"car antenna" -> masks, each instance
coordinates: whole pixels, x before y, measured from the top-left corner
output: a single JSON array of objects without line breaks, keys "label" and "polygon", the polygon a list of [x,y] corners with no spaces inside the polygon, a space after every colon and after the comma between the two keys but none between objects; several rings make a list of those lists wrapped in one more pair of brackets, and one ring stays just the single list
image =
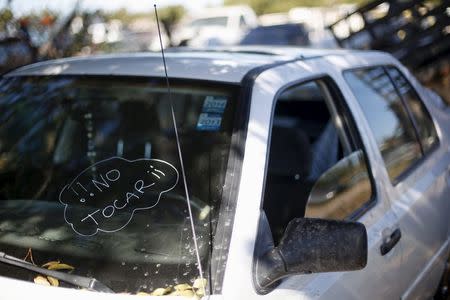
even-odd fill
[{"label": "car antenna", "polygon": [[192,213],[190,200],[187,183],[182,154],[180,142],[177,127],[176,117],[174,111],[171,95],[171,92],[164,51],[161,34],[156,4],[154,4],[154,8],[157,26],[160,45],[161,52],[164,68],[167,90],[171,111],[172,118],[176,140],[181,169],[185,192],[192,233],[198,267],[199,275],[201,282],[203,292],[205,292],[205,285],[203,275],[203,271],[197,241],[197,237]]}]

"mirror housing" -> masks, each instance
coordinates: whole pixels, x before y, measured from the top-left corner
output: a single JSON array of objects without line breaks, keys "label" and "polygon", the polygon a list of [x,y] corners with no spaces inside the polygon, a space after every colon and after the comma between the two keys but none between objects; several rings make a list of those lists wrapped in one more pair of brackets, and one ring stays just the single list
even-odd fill
[{"label": "mirror housing", "polygon": [[355,222],[315,219],[299,218],[290,222],[278,246],[257,258],[255,268],[255,283],[258,293],[267,293],[276,285],[279,280],[287,276],[299,274],[359,270],[365,267],[367,263],[367,255],[368,251],[366,230],[363,224]]}]

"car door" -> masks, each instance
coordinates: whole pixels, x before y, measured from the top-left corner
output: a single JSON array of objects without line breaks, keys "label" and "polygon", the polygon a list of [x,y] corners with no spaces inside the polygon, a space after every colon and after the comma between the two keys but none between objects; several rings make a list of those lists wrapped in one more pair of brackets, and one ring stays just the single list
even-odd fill
[{"label": "car door", "polygon": [[450,202],[448,198],[450,191],[448,183],[449,169],[450,162],[448,152],[443,145],[437,132],[439,124],[434,122],[426,106],[404,74],[397,67],[387,65],[386,70],[400,95],[406,108],[409,112],[421,144],[423,156],[409,176],[395,186],[393,196],[400,220],[400,226],[403,232],[404,240],[404,248],[402,269],[408,279],[407,287],[401,299],[428,299],[433,296],[443,270],[445,262],[448,256],[448,221],[450,217]]},{"label": "car door", "polygon": [[[440,144],[435,125],[429,113],[418,95],[402,73],[394,66],[379,66],[347,71],[344,76],[362,108],[377,142],[390,182],[386,186],[395,214],[398,219],[398,226],[387,234],[394,235],[402,252],[401,276],[395,282],[402,290],[402,299],[427,299],[432,297],[439,281],[447,254],[449,209],[447,176],[449,162],[447,153]],[[370,97],[370,93],[377,93],[378,97]],[[375,107],[384,108],[378,111]]]},{"label": "car door", "polygon": [[[376,176],[380,173],[380,158],[376,154],[377,149],[355,100],[344,98],[336,82],[341,79],[334,73],[318,72],[331,67],[321,59],[311,59],[307,63],[297,62],[270,69],[259,76],[254,83],[242,176],[234,226],[223,290],[226,299],[244,298],[249,299],[281,299],[317,298],[326,299],[399,298],[400,289],[392,284],[400,274],[401,250],[396,246],[386,255],[381,255],[380,248],[385,241],[384,234],[398,226],[397,219],[386,197],[386,192]],[[367,267],[359,271],[301,275],[287,277],[273,290],[263,295],[255,289],[253,283],[254,273],[248,273],[248,267],[252,268],[255,256],[261,245],[251,239],[257,234],[261,218],[267,217],[271,232],[262,234],[276,242],[282,233],[286,220],[303,215],[311,217],[357,220],[365,224],[368,234],[369,253]],[[359,189],[355,190],[351,184],[344,184],[327,196],[331,199],[322,199],[309,205],[311,186],[324,173],[343,160],[354,155],[360,158],[361,164],[351,171]],[[304,107],[290,107],[289,102],[301,101]],[[289,186],[299,180],[305,189]],[[303,206],[295,200],[295,192],[303,200]],[[271,145],[275,139],[281,142],[275,149]],[[289,103],[277,109],[277,103]]]}]

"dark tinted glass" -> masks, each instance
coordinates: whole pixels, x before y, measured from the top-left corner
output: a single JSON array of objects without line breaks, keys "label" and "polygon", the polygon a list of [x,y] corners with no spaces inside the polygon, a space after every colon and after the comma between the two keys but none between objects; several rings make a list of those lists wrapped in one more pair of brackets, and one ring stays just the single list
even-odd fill
[{"label": "dark tinted glass", "polygon": [[424,150],[426,152],[434,145],[438,142],[437,133],[430,115],[425,106],[411,85],[406,79],[400,72],[399,70],[393,67],[388,67],[387,69],[399,92],[408,105],[411,112],[415,120],[418,131],[419,136]]},{"label": "dark tinted glass", "polygon": [[[0,82],[0,250],[20,258],[31,248],[37,265],[56,260],[75,266],[74,274],[96,277],[117,292],[150,292],[157,288],[180,283],[191,283],[199,276],[189,217],[169,102],[164,85],[158,80],[131,78],[30,78],[8,78]],[[229,152],[235,103],[233,87],[198,83],[173,84],[172,95],[189,191],[197,241],[206,276],[221,199]],[[0,274],[32,281],[35,274],[2,265]]]},{"label": "dark tinted glass", "polygon": [[262,26],[254,29],[249,32],[243,39],[239,44],[246,45],[309,45],[309,39],[306,31],[303,25],[295,24],[288,24],[286,25]]},{"label": "dark tinted glass", "polygon": [[359,103],[371,128],[385,163],[390,178],[393,182],[416,161],[421,157],[421,152],[420,145],[417,140],[414,128],[406,110],[389,77],[382,67],[378,67],[361,70],[349,71],[345,72],[345,78]]}]

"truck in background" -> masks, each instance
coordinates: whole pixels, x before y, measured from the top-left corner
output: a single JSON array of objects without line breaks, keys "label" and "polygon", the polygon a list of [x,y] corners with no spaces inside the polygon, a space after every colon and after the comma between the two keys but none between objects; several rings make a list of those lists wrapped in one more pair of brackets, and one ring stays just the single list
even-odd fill
[{"label": "truck in background", "polygon": [[338,45],[344,48],[381,50],[392,54],[409,68],[419,79],[422,83],[438,92],[450,104],[450,0],[431,1],[419,0],[402,1],[386,0],[376,0],[362,6],[328,26]]}]

